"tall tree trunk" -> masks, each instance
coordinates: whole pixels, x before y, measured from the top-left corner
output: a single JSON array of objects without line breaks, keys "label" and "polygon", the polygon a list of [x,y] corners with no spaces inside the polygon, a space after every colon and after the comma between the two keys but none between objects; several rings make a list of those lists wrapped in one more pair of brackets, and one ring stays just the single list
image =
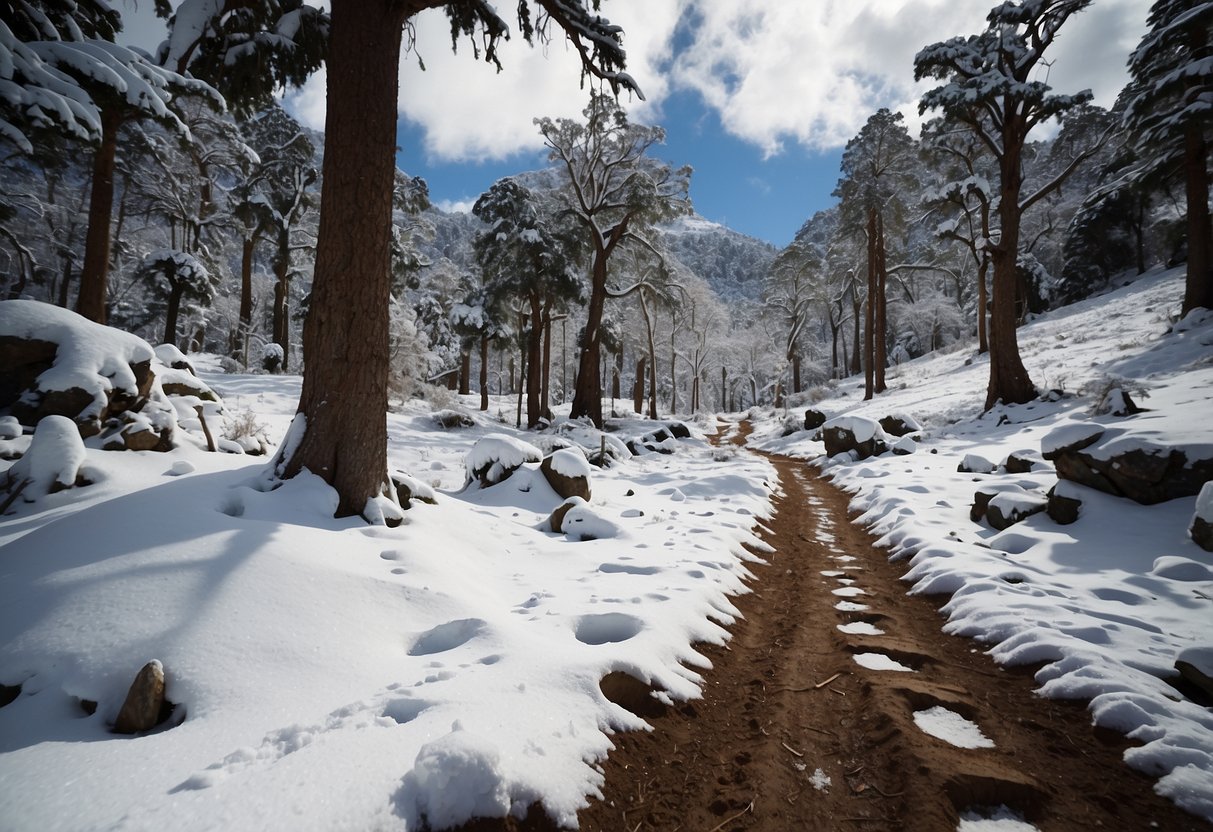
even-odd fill
[{"label": "tall tree trunk", "polygon": [[275,281],[274,290],[272,327],[273,333],[273,341],[281,347],[283,356],[281,370],[285,372],[289,364],[289,332],[288,309],[289,281],[288,265],[286,260],[280,256],[274,260]]},{"label": "tall tree trunk", "polygon": [[633,404],[634,412],[638,414],[642,413],[643,409],[644,393],[645,367],[645,357],[642,355],[637,358],[636,364],[634,385],[633,386]]},{"label": "tall tree trunk", "polygon": [[613,400],[621,397],[621,379],[623,368],[623,352],[622,345],[618,352],[615,352],[611,386],[611,395]]},{"label": "tall tree trunk", "polygon": [[530,297],[530,327],[527,337],[526,375],[527,423],[528,430],[537,427],[542,417],[541,394],[541,360],[543,329],[543,308],[540,296],[535,294]]},{"label": "tall tree trunk", "polygon": [[865,307],[863,353],[864,379],[864,400],[872,400],[874,393],[875,324],[876,318],[875,308],[877,304],[876,273],[876,209],[869,209],[867,221],[867,298]]},{"label": "tall tree trunk", "polygon": [[488,412],[489,404],[488,370],[489,350],[489,339],[487,334],[482,334],[480,341],[480,366],[479,371],[480,405],[479,410]]},{"label": "tall tree trunk", "polygon": [[62,279],[59,288],[59,293],[57,301],[57,305],[62,308],[68,308],[68,303],[72,273],[73,260],[69,254],[63,257],[63,268]]},{"label": "tall tree trunk", "polygon": [[851,375],[857,375],[862,372],[861,351],[861,334],[860,334],[862,315],[862,304],[856,291],[853,302],[853,335],[851,357]]},{"label": "tall tree trunk", "polygon": [[1203,134],[1203,124],[1194,124],[1185,129],[1184,160],[1187,208],[1188,258],[1185,291],[1182,313],[1186,314],[1195,308],[1202,307],[1213,309],[1213,261],[1211,255],[1213,241],[1208,204],[1209,192],[1209,179],[1207,169],[1209,149]]},{"label": "tall tree trunk", "polygon": [[111,223],[114,187],[113,178],[118,132],[124,120],[119,107],[111,107],[101,114],[101,141],[94,155],[89,210],[88,230],[86,235],[84,260],[76,311],[83,316],[104,325],[107,320],[106,298],[111,242]]},{"label": "tall tree trunk", "polygon": [[181,300],[184,292],[184,285],[176,282],[172,282],[167,306],[165,328],[162,343],[176,345],[178,321]]},{"label": "tall tree trunk", "polygon": [[587,308],[587,318],[580,343],[580,354],[571,413],[572,418],[588,416],[598,428],[603,424],[600,379],[601,324],[606,294],[607,263],[609,252],[605,245],[598,245],[594,255],[591,277],[591,291],[589,304]]},{"label": "tall tree trunk", "polygon": [[876,280],[876,305],[875,336],[873,360],[874,366],[874,394],[880,394],[887,390],[885,374],[887,362],[887,270],[883,214],[876,212],[876,244],[875,248],[876,262],[875,276]]},{"label": "tall tree trunk", "polygon": [[978,293],[977,306],[979,354],[984,354],[989,351],[988,330],[988,308],[987,277],[990,260],[988,255],[983,253],[979,264],[978,277]]},{"label": "tall tree trunk", "polygon": [[[1012,137],[1004,139],[1005,152],[1000,162],[1001,183],[999,209],[1001,233],[999,243],[992,253],[993,269],[993,291],[990,340],[990,376],[985,405],[987,411],[1000,401],[1006,404],[1024,403],[1036,397],[1036,390],[1022,362],[1017,341],[1016,316],[1017,259],[1020,225],[1019,201],[1022,184],[1021,157],[1023,142]],[[1004,127],[1004,136],[1017,129],[1022,133],[1022,127],[1016,127],[1014,117]]]},{"label": "tall tree trunk", "polygon": [[677,411],[677,394],[675,337],[676,332],[675,323],[675,313],[671,310],[670,360],[670,376],[671,390],[670,413],[674,415]]},{"label": "tall tree trunk", "polygon": [[545,299],[543,318],[543,350],[541,380],[541,406],[542,416],[550,421],[553,417],[550,405],[550,382],[552,355],[552,318],[551,311],[553,300],[549,297]]},{"label": "tall tree trunk", "polygon": [[386,422],[389,355],[389,302],[390,240],[396,140],[399,54],[406,6],[386,0],[332,0],[322,203],[310,312],[305,323],[303,341],[306,368],[300,402],[303,437],[283,467],[282,475],[293,476],[306,468],[332,485],[338,491],[338,516],[364,513],[369,499],[392,490],[387,487]]},{"label": "tall tree trunk", "polygon": [[244,351],[243,362],[247,368],[249,358],[247,354],[248,336],[251,330],[252,302],[252,274],[253,258],[256,242],[256,236],[244,239],[242,246],[241,269],[241,290],[239,310],[239,319],[236,348],[240,348]]},{"label": "tall tree trunk", "polygon": [[461,349],[460,356],[460,364],[458,386],[458,391],[460,395],[468,395],[470,392],[470,349]]},{"label": "tall tree trunk", "polygon": [[793,394],[801,392],[801,358],[798,352],[794,351],[791,356],[792,368]]}]

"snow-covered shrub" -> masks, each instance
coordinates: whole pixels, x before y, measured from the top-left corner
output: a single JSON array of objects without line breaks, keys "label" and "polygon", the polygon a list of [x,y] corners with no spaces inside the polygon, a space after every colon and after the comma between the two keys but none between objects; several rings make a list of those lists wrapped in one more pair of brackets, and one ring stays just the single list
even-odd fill
[{"label": "snow-covered shrub", "polygon": [[262,454],[266,452],[270,443],[266,435],[266,426],[258,421],[255,413],[248,408],[226,416],[222,432],[224,438],[240,445],[247,454]]},{"label": "snow-covered shrub", "polygon": [[261,348],[261,368],[267,372],[276,373],[286,369],[283,365],[285,355],[281,345],[274,342],[268,342]]}]

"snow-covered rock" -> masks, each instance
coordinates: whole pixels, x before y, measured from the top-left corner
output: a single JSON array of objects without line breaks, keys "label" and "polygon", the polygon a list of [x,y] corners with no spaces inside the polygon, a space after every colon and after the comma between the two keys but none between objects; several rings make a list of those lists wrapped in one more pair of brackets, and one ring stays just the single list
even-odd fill
[{"label": "snow-covered rock", "polygon": [[588,501],[592,495],[589,480],[591,468],[584,454],[578,450],[567,448],[558,450],[541,461],[540,470],[547,482],[562,499],[576,496]]},{"label": "snow-covered rock", "polygon": [[1197,498],[1193,515],[1189,528],[1189,534],[1194,542],[1206,551],[1213,552],[1213,481],[1204,484]]},{"label": "snow-covered rock", "polygon": [[971,453],[966,454],[957,468],[958,473],[966,473],[989,474],[995,471],[997,466],[990,460],[978,454]]},{"label": "snow-covered rock", "polygon": [[81,469],[86,457],[85,447],[74,422],[67,417],[52,415],[43,418],[38,424],[27,452],[8,469],[5,479],[5,490],[11,493],[20,488],[22,499],[28,502],[82,483]]},{"label": "snow-covered rock", "polygon": [[860,416],[841,416],[828,420],[822,427],[822,434],[827,456],[832,457],[849,452],[853,452],[858,460],[882,454],[889,448],[889,437],[876,420]]},{"label": "snow-covered rock", "polygon": [[538,462],[543,458],[538,448],[526,442],[505,434],[489,434],[479,440],[467,455],[465,461],[465,467],[467,474],[467,483],[478,482],[483,488],[508,479],[511,474],[525,463]]}]

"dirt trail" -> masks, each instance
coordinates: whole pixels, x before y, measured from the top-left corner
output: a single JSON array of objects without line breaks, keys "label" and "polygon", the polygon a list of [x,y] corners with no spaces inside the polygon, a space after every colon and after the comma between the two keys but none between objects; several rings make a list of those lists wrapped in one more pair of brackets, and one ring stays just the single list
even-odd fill
[{"label": "dirt trail", "polygon": [[[784,492],[766,539],[775,549],[755,571],[754,592],[735,600],[744,615],[727,647],[702,646],[713,664],[702,698],[648,718],[655,731],[616,736],[616,748],[605,764],[605,797],[580,813],[581,828],[593,832],[775,830],[956,830],[959,812],[978,806],[1008,806],[1045,832],[1080,830],[1209,830],[1213,828],[1152,793],[1153,780],[1130,770],[1121,760],[1124,738],[1093,729],[1083,705],[1044,700],[1034,695],[1030,670],[1001,671],[973,641],[943,635],[938,610],[943,598],[908,597],[898,568],[847,515],[848,498],[801,461],[772,456]],[[965,750],[925,734],[914,724],[913,713],[940,705],[978,724],[996,747]],[[853,657],[865,653],[881,653],[914,672],[865,669]]]}]

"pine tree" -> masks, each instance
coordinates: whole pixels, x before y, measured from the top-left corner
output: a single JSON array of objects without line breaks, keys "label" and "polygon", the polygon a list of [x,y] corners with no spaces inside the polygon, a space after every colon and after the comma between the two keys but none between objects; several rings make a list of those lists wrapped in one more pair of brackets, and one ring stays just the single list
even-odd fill
[{"label": "pine tree", "polygon": [[1140,160],[1135,171],[1138,176],[1153,172],[1185,182],[1188,255],[1183,314],[1197,307],[1213,308],[1213,232],[1208,205],[1210,180],[1209,169],[1210,143],[1213,139],[1213,1],[1155,0],[1147,20],[1149,30],[1128,61],[1133,83],[1124,118]]}]

